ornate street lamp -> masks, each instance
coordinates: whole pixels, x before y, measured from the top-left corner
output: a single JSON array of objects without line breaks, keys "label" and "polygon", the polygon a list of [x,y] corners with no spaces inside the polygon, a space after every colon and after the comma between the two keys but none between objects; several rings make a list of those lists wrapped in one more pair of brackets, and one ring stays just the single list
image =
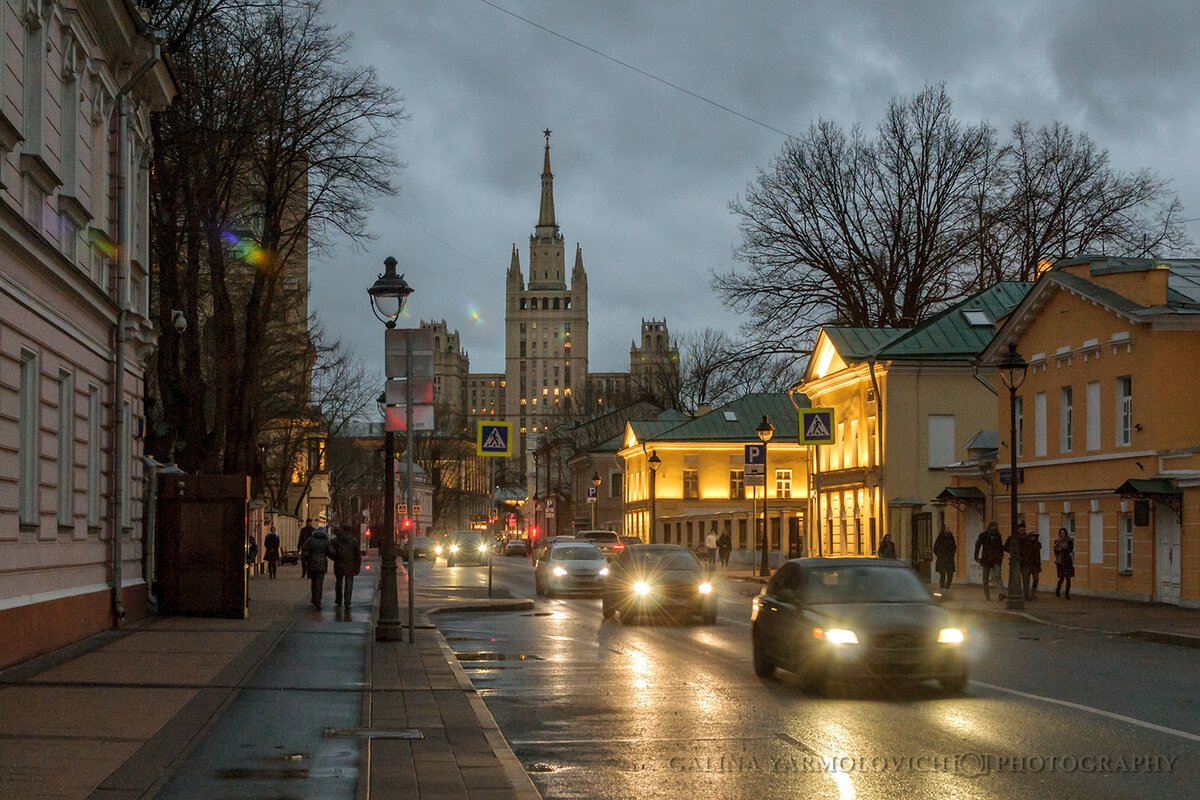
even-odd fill
[{"label": "ornate street lamp", "polygon": [[655,543],[656,533],[656,506],[655,485],[656,473],[663,461],[656,455],[656,451],[652,451],[648,461],[648,465],[650,469],[650,523],[648,541],[651,544]]},{"label": "ornate street lamp", "polygon": [[1016,536],[1018,504],[1017,471],[1017,435],[1016,392],[1025,379],[1028,367],[1027,363],[1017,351],[1015,343],[1010,342],[1006,353],[999,363],[1000,376],[1010,393],[1010,473],[1009,477],[1010,493],[1010,539],[1016,551],[1009,554],[1009,582],[1006,608],[1012,610],[1023,610],[1025,606],[1021,573],[1021,555]]},{"label": "ornate street lamp", "polygon": [[767,503],[767,472],[766,468],[767,460],[766,456],[767,445],[772,438],[775,431],[774,427],[769,421],[768,416],[764,415],[761,423],[756,429],[758,436],[764,445],[763,460],[763,522],[761,550],[760,576],[770,576],[768,542],[769,537]]},{"label": "ornate street lamp", "polygon": [[599,500],[599,487],[601,483],[601,479],[597,471],[594,471],[591,482],[596,491],[596,495],[592,504],[592,512],[591,527],[593,530],[597,528],[597,508]]},{"label": "ornate street lamp", "polygon": [[[400,623],[397,590],[394,481],[395,477],[394,448],[394,432],[387,429],[386,414],[386,394],[381,394],[379,401],[380,411],[384,418],[385,492],[384,525],[386,530],[381,542],[381,593],[380,608],[376,626],[376,641],[401,641],[403,635]],[[413,291],[402,275],[396,276],[396,258],[388,257],[385,261],[385,271],[368,290],[373,311],[389,330],[394,328],[396,320],[403,311],[408,297]],[[407,475],[410,488],[412,470],[409,462]],[[407,456],[411,460],[411,446]],[[411,432],[411,421],[407,427]],[[408,407],[411,414],[411,402]]]}]

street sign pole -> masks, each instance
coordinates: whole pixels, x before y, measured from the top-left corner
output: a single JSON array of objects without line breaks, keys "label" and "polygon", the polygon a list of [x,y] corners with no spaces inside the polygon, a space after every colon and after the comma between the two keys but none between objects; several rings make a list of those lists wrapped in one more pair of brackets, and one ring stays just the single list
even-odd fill
[{"label": "street sign pole", "polygon": [[[406,432],[406,502],[409,509],[414,506],[413,491],[413,471],[412,467],[413,445],[413,427],[412,378],[412,343],[411,338],[407,341],[405,360]],[[413,541],[410,537],[407,548],[408,594],[408,641],[411,645],[415,641],[414,634],[414,609],[415,573]],[[409,537],[413,535],[410,529]]]}]

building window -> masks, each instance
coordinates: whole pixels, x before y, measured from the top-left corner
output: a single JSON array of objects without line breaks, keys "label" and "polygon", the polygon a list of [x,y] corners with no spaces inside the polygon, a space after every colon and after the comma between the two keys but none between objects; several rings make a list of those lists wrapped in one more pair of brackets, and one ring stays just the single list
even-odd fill
[{"label": "building window", "polygon": [[18,479],[18,517],[20,525],[36,525],[38,521],[39,410],[40,373],[37,353],[22,349],[19,373],[19,424],[18,447],[19,458]]},{"label": "building window", "polygon": [[613,499],[621,497],[622,489],[622,473],[616,472],[609,474],[609,498]]},{"label": "building window", "polygon": [[941,469],[955,462],[955,415],[932,415],[928,417],[928,468],[933,469]]},{"label": "building window", "polygon": [[1086,450],[1091,451],[1098,451],[1101,446],[1101,424],[1100,417],[1101,395],[1100,382],[1088,382],[1086,389]]},{"label": "building window", "polygon": [[1035,396],[1035,456],[1045,456],[1047,452],[1047,398],[1045,392],[1037,392]]},{"label": "building window", "polygon": [[1131,576],[1133,569],[1133,515],[1123,514],[1119,520],[1119,573]]},{"label": "building window", "polygon": [[792,483],[792,469],[779,469],[775,471],[775,493],[777,498],[786,499],[791,499]]},{"label": "building window", "polygon": [[60,528],[72,525],[74,485],[74,430],[73,375],[64,371],[59,373],[58,390],[57,462],[57,521]]},{"label": "building window", "polygon": [[[698,469],[690,468],[685,468],[682,473],[683,491],[683,499],[688,499],[690,500],[699,499],[699,490]],[[732,481],[731,483],[731,493],[732,491]]]},{"label": "building window", "polygon": [[89,389],[88,399],[87,488],[87,524],[89,528],[98,528],[100,524],[100,477],[102,406],[99,387],[93,385]]},{"label": "building window", "polygon": [[1131,436],[1133,424],[1132,419],[1132,389],[1130,376],[1123,376],[1116,379],[1116,434],[1115,441],[1117,446],[1129,446],[1131,442]]},{"label": "building window", "polygon": [[1073,445],[1073,395],[1071,387],[1067,386],[1060,389],[1060,451],[1064,453],[1071,452]]},{"label": "building window", "polygon": [[1016,434],[1016,441],[1015,445],[1017,458],[1024,457],[1023,448],[1023,397],[1017,396],[1015,400]]},{"label": "building window", "polygon": [[730,499],[744,499],[746,495],[744,480],[744,470],[730,470],[729,495]]}]

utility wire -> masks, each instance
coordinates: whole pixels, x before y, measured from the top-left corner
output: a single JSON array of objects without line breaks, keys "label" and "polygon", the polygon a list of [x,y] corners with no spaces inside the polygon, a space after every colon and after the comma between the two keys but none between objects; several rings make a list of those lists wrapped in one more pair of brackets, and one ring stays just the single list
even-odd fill
[{"label": "utility wire", "polygon": [[510,11],[489,0],[478,0],[483,4],[547,33],[641,75],[692,97],[730,114],[788,138],[795,138],[794,136],[759,120],[730,108],[706,97],[639,68],[619,59]]}]

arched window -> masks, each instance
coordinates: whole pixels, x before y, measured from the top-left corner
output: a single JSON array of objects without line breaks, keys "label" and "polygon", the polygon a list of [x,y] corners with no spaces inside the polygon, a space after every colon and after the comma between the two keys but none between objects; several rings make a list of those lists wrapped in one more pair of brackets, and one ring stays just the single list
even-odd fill
[{"label": "arched window", "polygon": [[558,310],[560,306],[560,302],[559,298],[554,298],[553,301],[553,309]]},{"label": "arched window", "polygon": [[525,298],[521,298],[520,303],[520,309],[522,310],[526,310],[527,308],[527,301]]}]

